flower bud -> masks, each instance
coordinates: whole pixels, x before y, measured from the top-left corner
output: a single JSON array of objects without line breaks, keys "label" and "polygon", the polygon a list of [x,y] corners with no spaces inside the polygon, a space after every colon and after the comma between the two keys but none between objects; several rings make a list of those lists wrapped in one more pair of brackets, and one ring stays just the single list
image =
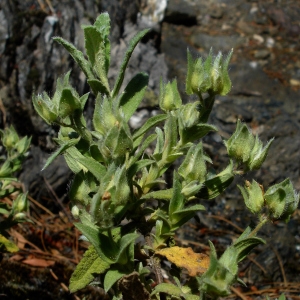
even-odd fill
[{"label": "flower bud", "polygon": [[221,52],[220,51],[213,62],[212,55],[212,51],[210,51],[209,55],[204,63],[201,58],[193,60],[193,58],[188,50],[188,70],[186,82],[186,92],[188,95],[195,94],[201,94],[209,91],[216,95],[226,95],[230,91],[231,87],[231,82],[228,73],[228,65],[233,51],[231,50],[227,57],[224,60]]},{"label": "flower bud", "polygon": [[14,220],[20,222],[25,221],[26,219],[26,214],[22,212],[20,212],[14,215]]},{"label": "flower bud", "polygon": [[6,160],[3,164],[0,169],[0,178],[2,178],[11,177],[13,172],[12,168],[11,167],[11,162],[8,160]]},{"label": "flower bud", "polygon": [[197,194],[203,185],[197,180],[193,180],[184,186],[181,191],[181,194],[187,198],[190,198]]},{"label": "flower bud", "polygon": [[259,139],[257,135],[256,137],[254,145],[254,146],[250,154],[249,160],[247,161],[246,165],[249,170],[255,170],[260,168],[262,164],[265,160],[267,156],[269,148],[271,145],[274,139],[273,137],[270,141],[269,141],[265,147],[263,147],[263,144]]},{"label": "flower bud", "polygon": [[71,212],[74,218],[77,219],[79,218],[79,214],[80,212],[79,208],[75,205],[74,205],[71,210]]},{"label": "flower bud", "polygon": [[81,104],[77,94],[73,88],[65,88],[62,91],[60,99],[59,97],[58,108],[58,115],[62,118],[64,118],[73,114],[75,110],[81,109]]},{"label": "flower bud", "polygon": [[193,126],[198,124],[199,122],[200,114],[198,110],[199,102],[195,102],[193,103],[189,103],[182,106],[181,106],[179,114],[179,125],[181,130],[192,127]]},{"label": "flower bud", "polygon": [[211,75],[212,89],[214,93],[214,94],[225,95],[231,90],[231,82],[228,73],[228,65],[233,52],[232,50],[231,50],[226,59],[222,61],[222,54],[223,53],[219,52],[213,63],[211,70]]},{"label": "flower bud", "polygon": [[243,187],[239,185],[237,185],[241,192],[243,196],[245,203],[247,207],[251,212],[255,214],[260,212],[264,204],[264,194],[261,186],[254,180],[253,180],[251,184],[248,180],[247,182],[246,180],[245,187]]},{"label": "flower bud", "polygon": [[185,181],[189,183],[192,181],[199,181],[200,183],[205,181],[206,177],[207,170],[206,165],[206,161],[211,162],[211,159],[204,154],[203,150],[202,143],[197,144],[199,145],[193,145],[189,150],[184,160],[180,166],[178,170],[178,173],[183,177]]},{"label": "flower bud", "polygon": [[233,134],[225,143],[229,156],[237,160],[238,161],[244,162],[248,161],[249,158],[255,142],[252,134],[248,128],[246,124],[242,124],[240,120],[238,120],[236,130]]},{"label": "flower bud", "polygon": [[203,64],[202,58],[200,58],[193,60],[193,59],[189,51],[187,52],[188,58],[188,66],[186,82],[186,92],[188,95],[195,94],[199,95],[207,91],[211,85],[209,72],[208,71],[205,67],[205,65],[209,65],[211,62],[211,54],[207,59],[207,61]]},{"label": "flower bud", "polygon": [[1,133],[1,139],[3,144],[7,150],[9,150],[15,147],[16,143],[19,141],[19,137],[13,126],[8,127],[10,128],[5,128],[5,129],[0,131]]},{"label": "flower bud", "polygon": [[[125,122],[121,124],[117,122],[116,123],[108,132],[105,139],[103,144],[100,148],[102,155],[108,158],[110,156],[115,159],[121,157],[125,157],[125,154],[130,151],[133,147],[133,142],[129,130],[128,126]],[[108,148],[109,152],[105,154],[103,150],[107,150]]]},{"label": "flower bud", "polygon": [[33,95],[33,97],[32,101],[35,109],[40,116],[44,121],[50,125],[51,124],[56,121],[58,117],[54,106],[48,95],[44,91],[43,95]]},{"label": "flower bud", "polygon": [[122,168],[118,168],[115,173],[114,177],[112,180],[111,185],[110,183],[109,186],[113,186],[107,191],[112,195],[110,197],[112,201],[115,205],[123,205],[127,203],[130,199],[131,191],[128,182],[127,178],[126,169],[124,165]]},{"label": "flower bud", "polygon": [[265,195],[265,199],[267,206],[269,209],[273,219],[280,219],[286,221],[288,221],[291,215],[297,208],[299,201],[299,196],[294,190],[291,182],[288,178],[280,183],[272,186],[266,191]]},{"label": "flower bud", "polygon": [[27,197],[27,193],[20,193],[17,197],[13,202],[13,204],[12,209],[14,214],[16,213],[23,212],[28,210],[29,205]]},{"label": "flower bud", "polygon": [[176,79],[171,82],[164,84],[161,79],[160,86],[160,90],[159,105],[162,110],[166,112],[180,108],[182,104],[182,101],[177,87],[177,83]]}]

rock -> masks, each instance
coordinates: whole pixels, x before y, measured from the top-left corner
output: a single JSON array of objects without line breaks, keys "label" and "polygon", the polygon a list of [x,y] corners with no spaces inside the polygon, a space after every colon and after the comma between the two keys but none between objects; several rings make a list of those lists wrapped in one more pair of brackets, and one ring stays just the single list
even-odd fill
[{"label": "rock", "polygon": [[211,48],[216,52],[220,51],[224,52],[228,52],[232,49],[237,48],[242,45],[245,41],[246,40],[242,37],[236,35],[232,36],[223,36],[219,35],[213,36],[199,32],[199,33],[195,32],[190,36],[189,40],[194,47],[204,50],[207,54]]},{"label": "rock", "polygon": [[221,19],[223,17],[224,11],[222,7],[220,6],[222,5],[212,5],[209,9],[209,15],[213,18],[217,19]]},{"label": "rock", "polygon": [[169,0],[165,15],[164,21],[169,23],[178,24],[182,24],[190,26],[193,25],[197,24],[197,17],[199,6],[200,5],[198,5],[192,1],[184,0]]},{"label": "rock", "polygon": [[261,50],[256,50],[254,54],[254,57],[257,59],[267,59],[270,55],[270,51],[266,49],[259,49]]}]

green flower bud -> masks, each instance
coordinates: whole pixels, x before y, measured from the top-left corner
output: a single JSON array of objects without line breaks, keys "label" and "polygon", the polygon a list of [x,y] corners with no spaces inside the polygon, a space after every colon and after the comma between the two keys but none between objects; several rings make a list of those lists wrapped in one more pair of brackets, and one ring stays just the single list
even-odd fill
[{"label": "green flower bud", "polygon": [[246,124],[242,124],[240,120],[238,120],[236,130],[233,134],[225,143],[229,156],[237,160],[238,161],[244,162],[248,161],[249,158],[255,143],[254,138],[252,134],[248,128]]},{"label": "green flower bud", "polygon": [[269,141],[265,147],[263,147],[263,144],[259,139],[257,135],[256,137],[254,145],[254,146],[250,154],[249,160],[247,161],[246,165],[249,170],[255,170],[260,168],[262,164],[265,160],[267,156],[269,148],[271,145],[274,139],[273,137],[270,141]]},{"label": "green flower bud", "polygon": [[1,139],[3,144],[7,150],[9,150],[15,147],[16,143],[19,141],[19,137],[13,126],[8,127],[10,128],[5,128],[5,129],[0,131],[1,133]]},{"label": "green flower bud", "polygon": [[118,121],[117,116],[116,118],[117,112],[113,111],[112,105],[112,101],[110,101],[107,97],[102,95],[99,92],[96,99],[94,114],[93,117],[93,124],[96,131],[103,135],[105,135]]},{"label": "green flower bud", "polygon": [[159,105],[162,110],[166,112],[180,108],[182,104],[182,101],[177,87],[177,83],[176,79],[171,82],[170,84],[170,82],[165,85],[161,79],[160,86],[160,90]]},{"label": "green flower bud", "polygon": [[27,193],[20,193],[14,201],[13,200],[12,210],[14,214],[23,212],[28,210],[29,206],[28,200],[27,197]]},{"label": "green flower bud", "polygon": [[56,110],[51,100],[48,95],[44,91],[43,95],[33,95],[32,101],[35,109],[40,116],[44,121],[50,125],[51,124],[57,120],[58,116],[56,112]]},{"label": "green flower bud", "polygon": [[18,153],[21,154],[25,154],[28,149],[29,149],[31,141],[31,136],[29,139],[26,135],[26,137],[24,137],[16,143],[16,146],[15,144]]},{"label": "green flower bud", "polygon": [[212,87],[211,87],[214,93],[214,94],[225,95],[231,90],[231,82],[228,73],[228,65],[232,55],[233,51],[231,50],[225,60],[222,60],[222,54],[223,53],[219,52],[213,63],[211,70],[211,77]]},{"label": "green flower bud", "polygon": [[62,118],[64,118],[73,114],[75,110],[81,109],[81,104],[77,94],[73,88],[65,88],[62,91],[60,99],[59,97],[58,108],[58,115]]},{"label": "green flower bud", "polygon": [[26,219],[26,214],[22,212],[20,212],[14,215],[14,220],[20,222],[26,221],[27,217]]},{"label": "green flower bud", "polygon": [[207,156],[204,154],[203,150],[202,143],[197,144],[199,145],[193,145],[189,150],[184,160],[180,166],[178,170],[178,173],[183,177],[185,181],[189,183],[195,180],[200,182],[200,183],[205,181],[207,172],[206,163],[207,162],[208,162],[212,163],[211,159]]},{"label": "green flower bud", "polygon": [[210,88],[211,84],[209,70],[210,72],[211,58],[211,52],[207,59],[205,63],[203,63],[202,58],[200,58],[193,60],[193,59],[189,51],[187,53],[188,64],[188,68],[186,82],[186,92],[188,95],[195,94],[199,95],[205,92]]},{"label": "green flower bud", "polygon": [[179,114],[178,113],[179,118],[179,122],[180,130],[185,130],[183,129],[189,128],[199,123],[200,114],[198,110],[199,102],[195,102],[193,103],[189,103],[185,105],[181,106]]},{"label": "green flower bud", "polygon": [[113,181],[114,182],[114,186],[113,188],[109,190],[111,194],[112,200],[116,205],[123,205],[125,204],[130,200],[131,192],[128,182],[127,178],[126,169],[124,165],[122,168],[118,168],[116,171]]},{"label": "green flower bud", "polygon": [[74,218],[77,219],[79,218],[79,214],[80,212],[79,208],[75,205],[74,205],[71,210],[71,212]]},{"label": "green flower bud", "polygon": [[197,194],[202,187],[204,185],[202,184],[197,180],[193,180],[187,184],[182,188],[181,193],[183,195],[187,198],[189,199],[190,198]]},{"label": "green flower bud", "polygon": [[2,178],[11,177],[13,172],[12,168],[11,167],[11,162],[8,160],[6,160],[3,164],[0,169],[0,178]]},{"label": "green flower bud", "polygon": [[200,95],[210,90],[214,94],[226,95],[230,91],[231,87],[231,82],[228,73],[228,65],[233,51],[231,50],[227,57],[224,60],[221,52],[217,55],[214,61],[212,61],[212,51],[210,51],[209,55],[204,63],[201,58],[193,60],[193,58],[188,50],[188,70],[186,82],[186,92],[188,95],[195,94]]},{"label": "green flower bud", "polygon": [[[121,123],[116,122],[113,127],[109,130],[107,134],[103,144],[100,148],[102,155],[108,158],[111,156],[114,159],[121,157],[125,157],[125,154],[131,151],[133,147],[133,143],[129,129],[127,124],[125,123],[119,124]],[[104,153],[103,149],[104,150],[108,150],[107,149],[111,152],[109,153]]]},{"label": "green flower bud", "polygon": [[280,219],[286,221],[288,221],[292,213],[297,209],[299,201],[299,195],[295,191],[291,182],[288,178],[280,183],[272,186],[266,191],[265,195],[265,199],[267,206],[269,209],[273,219]]},{"label": "green flower bud", "polygon": [[251,184],[248,180],[247,182],[246,180],[245,187],[243,187],[239,185],[237,185],[241,192],[243,196],[246,205],[249,210],[254,214],[259,213],[264,205],[264,193],[262,187],[254,180],[253,179]]}]

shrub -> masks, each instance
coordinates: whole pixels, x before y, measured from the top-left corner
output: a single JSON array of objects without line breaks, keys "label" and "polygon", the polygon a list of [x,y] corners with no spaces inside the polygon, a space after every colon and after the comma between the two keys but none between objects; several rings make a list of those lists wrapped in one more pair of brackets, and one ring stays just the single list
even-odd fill
[{"label": "shrub", "polygon": [[[205,208],[201,202],[215,198],[225,191],[236,175],[260,168],[267,155],[272,139],[264,146],[257,136],[253,136],[248,126],[238,121],[236,130],[228,140],[224,141],[229,157],[228,166],[220,173],[212,172],[211,159],[204,151],[201,139],[211,131],[218,131],[215,126],[207,123],[216,95],[225,95],[230,91],[231,83],[228,73],[228,66],[232,52],[225,58],[220,52],[216,57],[211,51],[206,60],[195,58],[188,52],[188,68],[186,82],[186,93],[197,97],[196,101],[183,105],[176,80],[167,83],[161,82],[160,87],[159,105],[162,113],[148,119],[140,128],[132,132],[127,123],[142,101],[148,82],[148,75],[140,72],[132,78],[123,91],[121,89],[127,64],[137,43],[147,34],[148,29],[138,33],[131,41],[125,54],[114,87],[110,87],[107,76],[110,63],[110,43],[109,39],[110,21],[108,14],[104,13],[98,17],[93,25],[84,26],[86,57],[70,43],[59,37],[53,39],[66,48],[85,74],[89,85],[96,98],[93,116],[93,131],[87,127],[83,112],[89,94],[80,96],[69,82],[70,72],[58,79],[56,90],[52,98],[46,93],[33,96],[34,108],[48,124],[56,124],[60,127],[56,141],[59,147],[48,159],[45,168],[59,155],[63,154],[68,165],[75,175],[69,192],[73,215],[77,220],[74,224],[91,244],[70,279],[70,291],[74,292],[91,283],[96,275],[100,277],[99,285],[115,299],[201,299],[228,295],[230,286],[238,280],[238,265],[256,245],[265,242],[256,236],[259,229],[268,221],[281,220],[288,221],[297,206],[299,199],[289,179],[270,187],[265,193],[261,185],[254,180],[239,186],[248,209],[259,217],[255,228],[247,227],[241,236],[218,258],[214,246],[210,243],[211,252],[209,256],[176,246],[174,240],[175,231]],[[172,284],[163,282],[160,261],[164,257],[174,264]],[[174,166],[172,187],[167,187],[163,175]],[[186,268],[190,278],[182,285],[180,268]],[[144,151],[154,144],[154,151],[150,154]]]}]

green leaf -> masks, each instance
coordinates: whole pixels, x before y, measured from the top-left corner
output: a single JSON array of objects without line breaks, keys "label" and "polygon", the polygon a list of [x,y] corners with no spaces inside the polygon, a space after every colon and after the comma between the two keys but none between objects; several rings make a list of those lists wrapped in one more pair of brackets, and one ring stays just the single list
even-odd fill
[{"label": "green leaf", "polygon": [[92,66],[94,66],[94,69],[100,80],[102,84],[105,88],[109,95],[109,87],[107,75],[107,68],[106,55],[105,42],[104,38],[98,30],[93,26],[83,26],[85,38],[85,46],[87,54]]},{"label": "green leaf", "polygon": [[9,252],[11,253],[19,251],[19,248],[12,242],[7,239],[2,235],[0,233],[0,252]]},{"label": "green leaf", "polygon": [[154,141],[156,137],[156,134],[151,134],[153,135],[149,135],[145,140],[138,151],[132,157],[130,161],[130,165],[132,165],[136,162],[137,162],[140,157],[148,147],[149,147],[150,143]]},{"label": "green leaf", "polygon": [[139,234],[135,233],[131,233],[124,235],[121,239],[118,244],[118,254],[116,258],[116,262],[120,263],[125,265],[129,263],[128,258],[126,254],[126,251],[139,236]]},{"label": "green leaf", "polygon": [[66,154],[65,155],[71,163],[81,170],[85,172],[90,171],[99,181],[104,176],[106,172],[106,168],[103,165],[92,158],[83,156],[75,147],[72,147],[68,149]]},{"label": "green leaf", "polygon": [[180,217],[184,216],[184,214],[192,212],[202,211],[206,209],[205,208],[203,205],[199,204],[195,205],[185,208],[181,210],[176,210],[178,211],[174,212],[174,215],[176,215]]},{"label": "green leaf", "polygon": [[101,274],[105,272],[111,265],[105,261],[101,260],[93,245],[90,245],[87,251],[85,252],[83,257],[77,266],[70,279],[70,283],[69,287],[71,294],[83,288],[89,284],[94,278],[94,274]]},{"label": "green leaf", "polygon": [[166,283],[162,283],[156,286],[151,294],[151,296],[152,296],[158,293],[164,293],[177,297],[183,296],[183,294],[180,288],[172,284]]},{"label": "green leaf", "polygon": [[178,217],[174,218],[174,213],[179,210],[181,210],[184,204],[184,198],[182,194],[181,193],[181,188],[182,190],[181,184],[179,180],[179,176],[177,172],[174,172],[173,181],[173,192],[172,197],[170,201],[169,208],[169,217],[172,223],[173,223],[173,221],[177,222]]},{"label": "green leaf", "polygon": [[141,197],[141,199],[154,199],[167,200],[171,200],[173,193],[173,188],[170,189],[162,190],[160,190],[151,192],[146,194]]},{"label": "green leaf", "polygon": [[227,168],[217,175],[212,178],[209,179],[204,182],[204,186],[196,195],[196,197],[200,198],[209,199],[207,200],[213,199],[220,195],[232,182],[234,178],[233,169],[233,164],[231,160],[230,163],[227,167]]},{"label": "green leaf", "polygon": [[110,43],[109,39],[110,29],[111,28],[110,23],[110,18],[108,13],[101,13],[97,18],[94,24],[94,26],[101,34],[104,40],[105,44],[105,64],[106,74],[107,74],[109,69],[110,63]]},{"label": "green leaf", "polygon": [[79,66],[89,80],[94,78],[94,75],[92,69],[91,63],[85,59],[83,53],[80,51],[72,44],[60,37],[54,37],[53,40],[61,44],[70,54]]},{"label": "green leaf", "polygon": [[58,115],[62,118],[64,118],[72,114],[73,114],[74,111],[78,109],[81,109],[81,104],[79,100],[73,94],[71,89],[69,88],[64,88],[61,95],[58,106]]},{"label": "green leaf", "polygon": [[200,139],[206,135],[211,131],[218,131],[217,127],[213,125],[209,124],[198,124],[193,126],[184,128],[182,129],[181,134],[183,144],[185,144],[189,142],[193,142],[196,140]]},{"label": "green leaf", "polygon": [[79,142],[80,138],[80,137],[76,139],[71,139],[65,142],[62,142],[60,146],[47,160],[42,170],[42,171],[46,169],[54,160],[57,157],[71,147],[75,145]]},{"label": "green leaf", "polygon": [[149,29],[146,29],[136,34],[130,42],[129,47],[128,47],[123,59],[123,61],[120,68],[119,74],[114,87],[112,94],[112,98],[114,98],[119,92],[124,79],[125,73],[126,68],[130,58],[135,48],[138,43],[149,31]]},{"label": "green leaf", "polygon": [[172,222],[172,231],[174,231],[176,230],[196,215],[194,214],[198,211],[202,211],[206,209],[205,208],[204,206],[199,204],[200,205],[196,205],[180,210],[176,211],[173,215]]},{"label": "green leaf", "polygon": [[9,214],[10,212],[10,206],[8,204],[0,202],[0,214]]},{"label": "green leaf", "polygon": [[107,293],[112,286],[121,278],[128,273],[126,272],[122,271],[118,269],[110,269],[106,274],[104,280],[104,289],[106,293]]},{"label": "green leaf", "polygon": [[166,114],[162,114],[151,117],[147,120],[143,126],[136,131],[135,131],[133,135],[133,139],[134,141],[141,136],[150,129],[159,123],[167,119],[168,115]]},{"label": "green leaf", "polygon": [[95,249],[101,260],[106,262],[107,264],[111,264],[116,262],[116,256],[119,251],[116,246],[107,236],[103,234],[98,230],[88,225],[87,225],[80,223],[74,223],[75,227],[77,227],[89,241],[95,248]]},{"label": "green leaf", "polygon": [[124,91],[121,96],[119,105],[124,113],[125,117],[125,121],[128,121],[134,113],[140,104],[143,99],[148,83],[149,77],[146,73],[139,73],[133,77],[126,87]]},{"label": "green leaf", "polygon": [[163,150],[163,158],[166,159],[169,155],[174,154],[173,151],[173,150],[177,145],[178,142],[177,119],[173,114],[169,113],[168,118],[165,123],[164,130],[165,136],[164,141],[165,139],[165,142]]},{"label": "green leaf", "polygon": [[238,262],[242,261],[250,252],[253,249],[257,246],[261,244],[265,244],[265,242],[263,239],[255,237],[251,237],[253,238],[247,238],[233,244],[233,246],[237,249],[238,255]]},{"label": "green leaf", "polygon": [[102,82],[97,79],[88,79],[87,82],[90,86],[95,96],[97,96],[98,93],[103,94],[109,95],[109,91],[107,89],[103,84]]},{"label": "green leaf", "polygon": [[129,167],[127,172],[128,174],[128,178],[132,178],[138,171],[145,167],[154,163],[156,161],[149,159],[143,159],[134,163]]}]

